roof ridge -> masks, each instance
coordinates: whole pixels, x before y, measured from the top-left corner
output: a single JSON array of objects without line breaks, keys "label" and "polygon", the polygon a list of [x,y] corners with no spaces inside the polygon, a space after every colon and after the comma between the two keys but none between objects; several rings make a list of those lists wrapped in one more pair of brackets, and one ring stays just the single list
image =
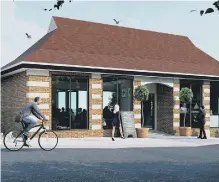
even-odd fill
[{"label": "roof ridge", "polygon": [[[112,27],[117,27],[117,28],[133,30],[147,32],[155,33],[159,34],[163,34],[171,36],[175,36],[180,37],[188,38],[188,36],[175,34],[163,32],[160,32],[151,30],[141,29],[130,27],[124,26],[120,26],[109,24],[98,22],[83,20],[78,19],[74,19],[66,17],[52,16],[52,17],[56,23],[56,20],[54,19],[60,19],[72,21],[76,21],[81,22],[95,24],[102,25]],[[62,28],[60,27],[57,25],[58,28]]]}]

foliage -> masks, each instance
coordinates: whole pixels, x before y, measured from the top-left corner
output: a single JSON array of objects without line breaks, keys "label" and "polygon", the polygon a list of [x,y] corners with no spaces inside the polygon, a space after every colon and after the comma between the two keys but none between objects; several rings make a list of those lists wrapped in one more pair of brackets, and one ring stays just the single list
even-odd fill
[{"label": "foliage", "polygon": [[183,102],[187,104],[191,103],[193,98],[193,94],[192,90],[186,87],[185,87],[181,89],[179,94],[179,98],[181,102]]},{"label": "foliage", "polygon": [[142,102],[148,100],[149,92],[149,91],[146,85],[141,85],[143,86],[137,86],[139,87],[135,88],[134,94],[134,98],[137,100]]},{"label": "foliage", "polygon": [[111,94],[113,95],[111,96],[110,101],[108,105],[110,107],[114,107],[114,106],[117,102],[117,94],[115,92]]}]

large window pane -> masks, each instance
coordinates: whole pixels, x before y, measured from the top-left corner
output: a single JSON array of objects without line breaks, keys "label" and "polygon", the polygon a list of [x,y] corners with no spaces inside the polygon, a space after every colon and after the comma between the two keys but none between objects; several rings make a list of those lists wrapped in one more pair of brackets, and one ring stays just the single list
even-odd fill
[{"label": "large window pane", "polygon": [[[192,103],[188,104],[186,104],[187,110],[185,122],[185,126],[190,126],[193,128],[199,128],[199,124],[197,118],[197,114],[198,116],[199,109],[202,104],[202,82],[198,81],[188,80],[181,80],[180,83],[180,89],[184,88],[186,87],[191,89],[193,93],[193,96]],[[180,126],[184,126],[184,113],[181,112],[180,115]],[[180,107],[184,106],[183,105],[183,103],[180,103]]]},{"label": "large window pane", "polygon": [[132,111],[133,109],[133,81],[128,79],[118,79],[118,94],[119,92],[118,102],[120,106],[120,110],[123,111]]},{"label": "large window pane", "polygon": [[105,128],[111,129],[112,127],[113,111],[113,107],[117,102],[117,79],[113,78],[104,78],[103,81],[103,117],[105,121],[106,124],[107,125],[102,127]]},{"label": "large window pane", "polygon": [[53,130],[76,129],[88,129],[88,117],[87,113],[88,105],[88,78],[81,78],[69,76],[52,76],[52,100],[53,106],[52,116]]},{"label": "large window pane", "polygon": [[58,107],[59,109],[67,107],[66,106],[66,92],[58,92]]},{"label": "large window pane", "polygon": [[70,124],[70,115],[69,102],[68,97],[69,99],[70,83],[70,78],[65,76],[53,76],[52,79],[52,129],[54,130],[58,129],[62,130],[71,129],[69,128]]},{"label": "large window pane", "polygon": [[79,78],[75,77],[71,79],[71,92],[75,94],[72,94],[73,98],[71,100],[71,129],[88,129],[88,79],[86,78]]},{"label": "large window pane", "polygon": [[110,77],[106,77],[108,78],[103,78],[103,117],[105,121],[106,125],[107,126],[103,126],[103,128],[112,128],[113,110],[114,106],[116,103],[119,104],[121,112],[122,111],[132,111],[133,109],[133,80],[129,79],[120,78]]}]

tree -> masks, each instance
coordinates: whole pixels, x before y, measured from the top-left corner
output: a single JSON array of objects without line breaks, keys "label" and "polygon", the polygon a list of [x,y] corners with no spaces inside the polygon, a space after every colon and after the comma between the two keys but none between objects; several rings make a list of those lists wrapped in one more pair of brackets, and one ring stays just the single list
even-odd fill
[{"label": "tree", "polygon": [[134,94],[134,98],[139,101],[141,102],[141,113],[142,123],[142,127],[144,126],[144,122],[143,107],[143,102],[148,100],[149,92],[149,91],[146,85],[141,85],[143,86],[139,86],[135,89]]},{"label": "tree", "polygon": [[110,107],[114,107],[114,106],[117,102],[117,94],[115,92],[111,94],[113,95],[111,96],[110,101],[108,105]]},{"label": "tree", "polygon": [[186,108],[186,104],[190,104],[191,103],[193,98],[193,94],[192,90],[186,87],[185,87],[181,89],[179,93],[179,97],[180,101],[184,103],[183,109],[182,109],[184,112],[184,128],[185,126],[185,122],[187,109]]}]

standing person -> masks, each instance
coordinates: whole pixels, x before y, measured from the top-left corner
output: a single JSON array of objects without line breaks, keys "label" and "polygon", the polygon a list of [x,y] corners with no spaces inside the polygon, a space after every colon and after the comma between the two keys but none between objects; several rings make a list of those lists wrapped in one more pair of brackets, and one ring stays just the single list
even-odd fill
[{"label": "standing person", "polygon": [[119,106],[117,103],[114,107],[113,115],[114,113],[114,115],[112,123],[113,128],[112,131],[112,141],[115,141],[114,136],[115,132],[115,128],[118,127],[119,127],[120,132],[121,136],[121,138],[125,139],[125,138],[122,131],[121,124],[121,115],[119,110]]},{"label": "standing person", "polygon": [[[207,139],[206,132],[205,131],[205,127],[206,119],[205,121],[206,112],[204,106],[201,106],[200,108],[199,117],[200,131],[200,135],[197,137],[203,139]],[[202,132],[204,135],[204,137],[202,137]]]},{"label": "standing person", "polygon": [[[20,111],[21,116],[22,114],[22,118],[23,122],[28,126],[25,129],[23,134],[24,138],[24,146],[29,146],[26,142],[28,139],[29,132],[31,129],[31,128],[35,126],[37,122],[36,118],[37,118],[44,121],[48,121],[43,114],[42,114],[37,105],[39,105],[40,97],[36,97],[34,100],[34,102],[26,103]],[[33,117],[34,116],[36,117]]]}]

